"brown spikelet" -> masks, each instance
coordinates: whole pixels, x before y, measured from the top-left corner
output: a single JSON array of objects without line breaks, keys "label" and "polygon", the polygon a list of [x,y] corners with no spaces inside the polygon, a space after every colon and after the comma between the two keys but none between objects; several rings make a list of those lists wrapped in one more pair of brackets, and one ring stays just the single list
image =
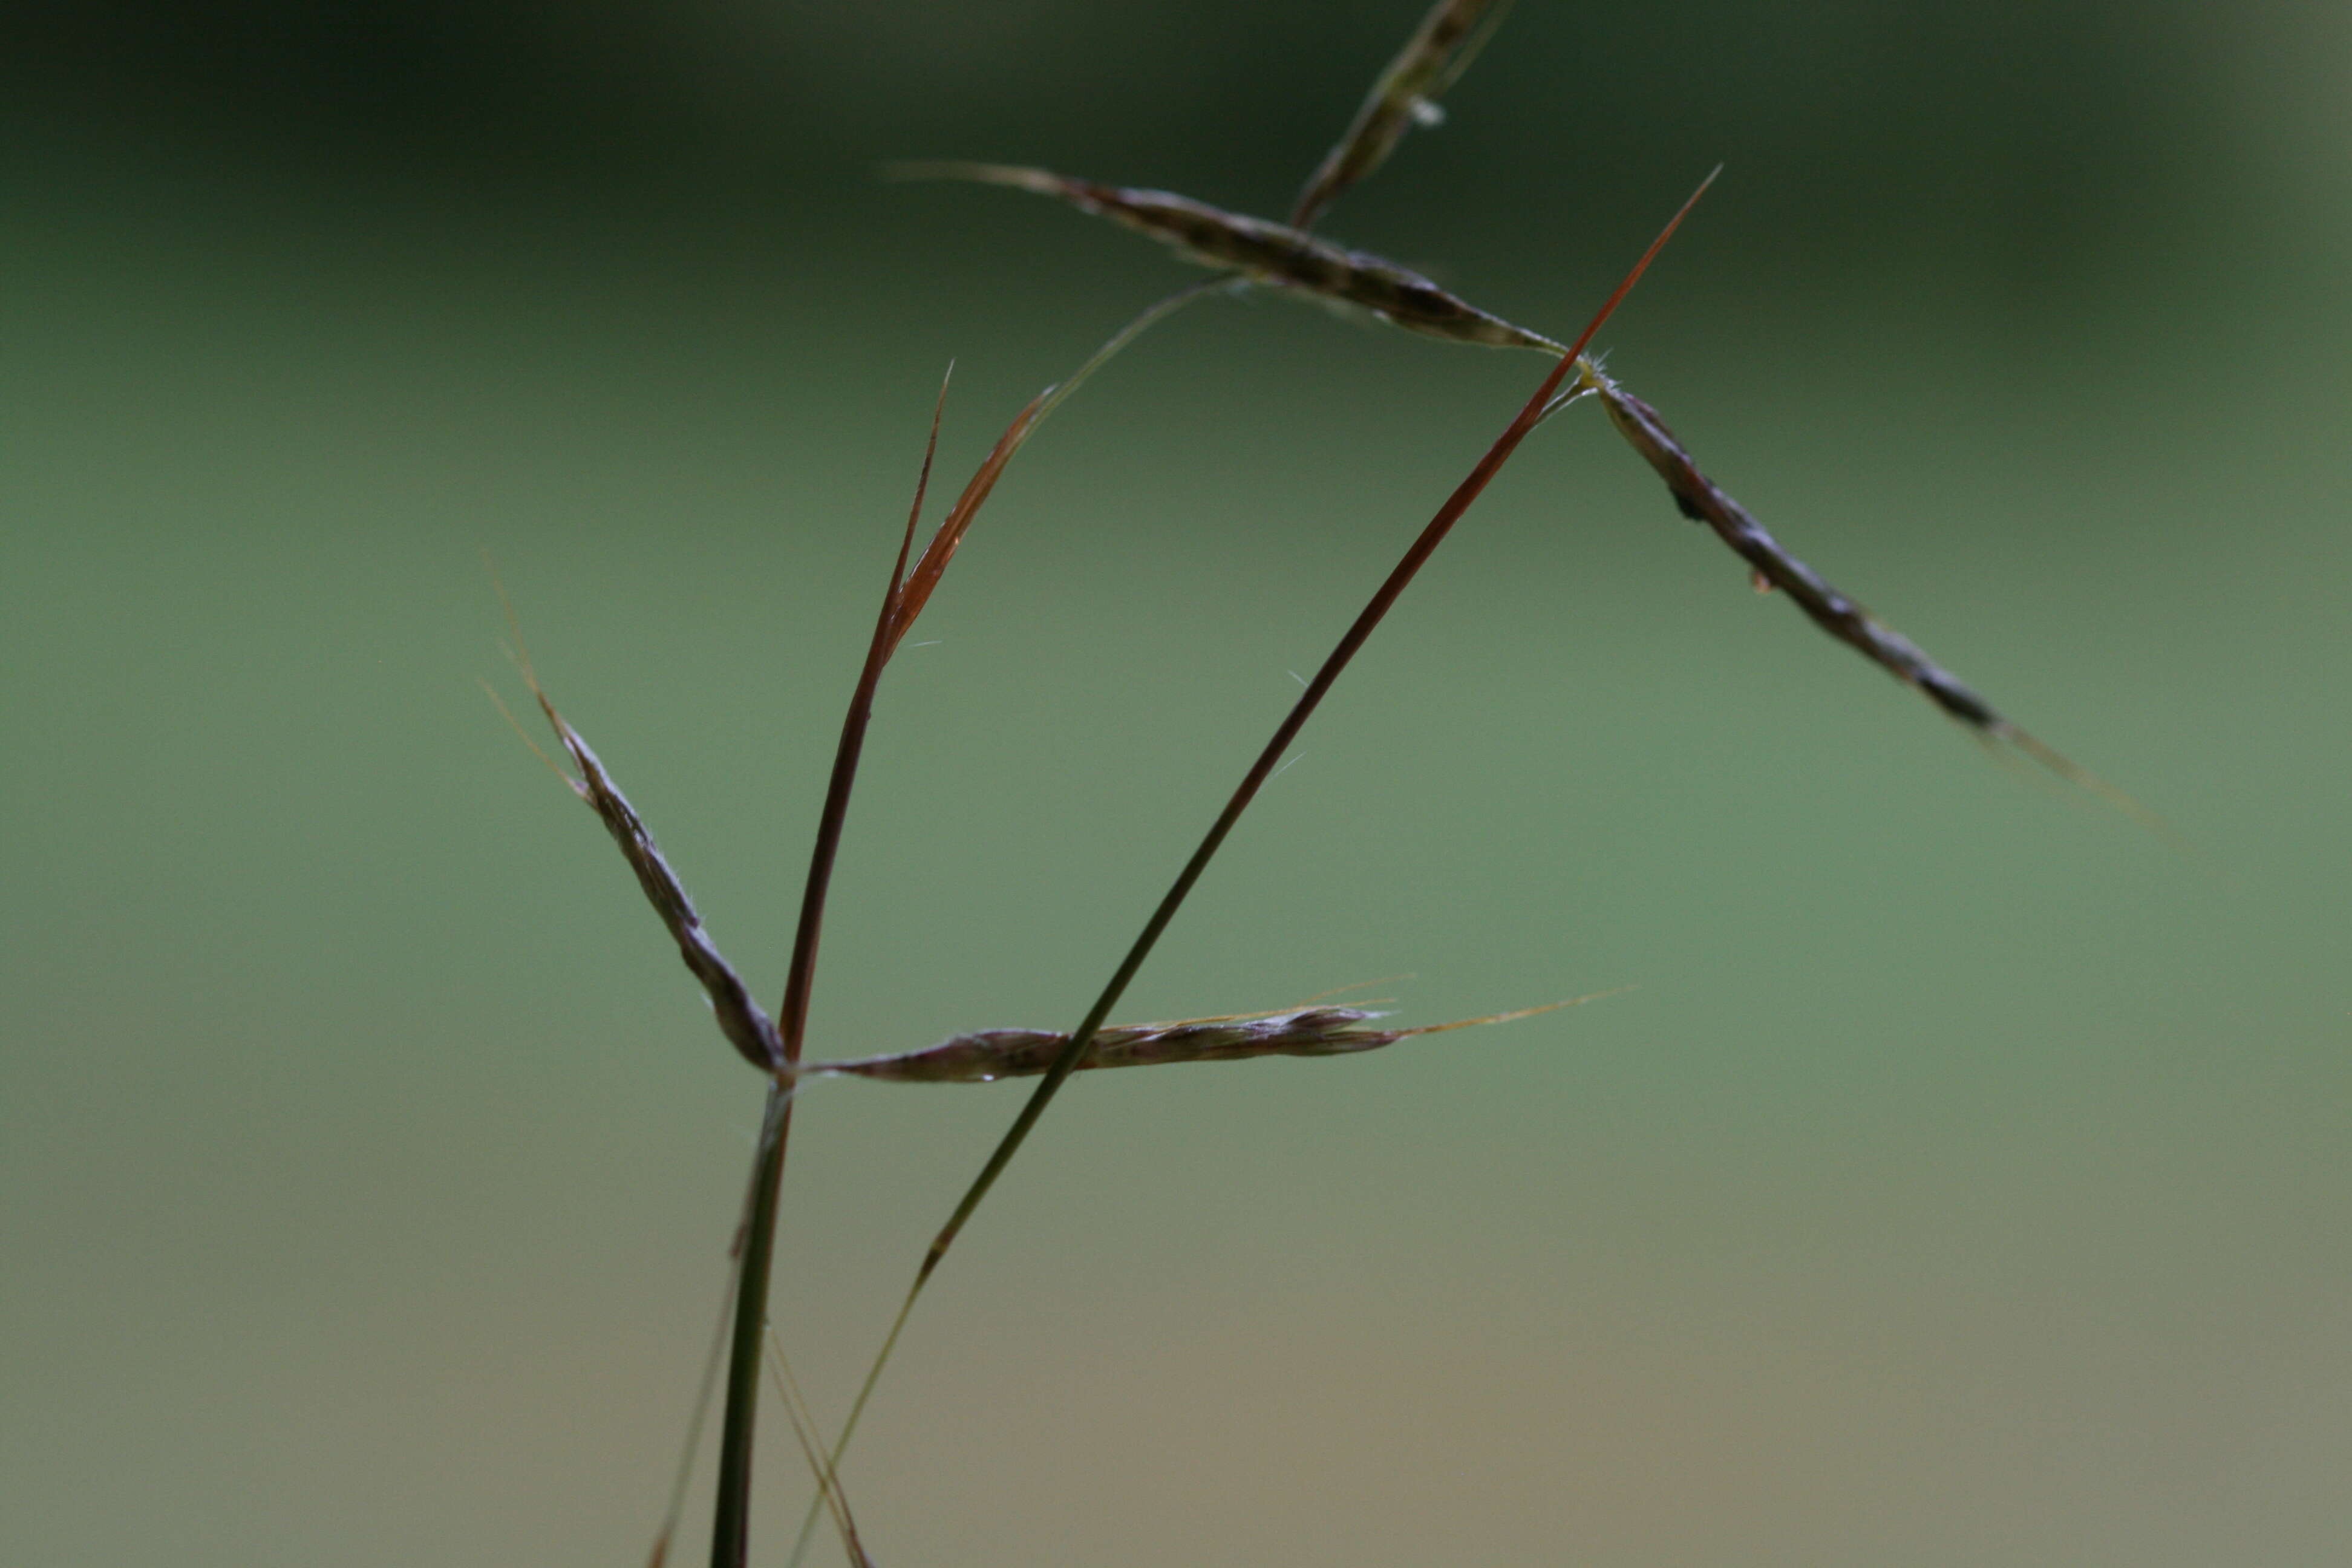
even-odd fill
[{"label": "brown spikelet", "polygon": [[587,743],[550,705],[546,713],[581,775],[572,783],[575,793],[593,809],[625,855],[644,892],[677,943],[686,965],[705,988],[721,1032],[749,1062],[765,1071],[772,1071],[782,1057],[775,1027],[738,973],[718,951],[678,879],[658,850],[650,833]]},{"label": "brown spikelet", "polygon": [[1979,731],[2005,732],[2008,722],[1986,701],[1901,635],[1889,628],[1785,550],[1742,506],[1703,473],[1653,407],[1602,375],[1593,377],[1613,426],[1664,480],[1678,510],[1689,520],[1706,523],[1723,542],[1748,564],[1758,586],[1780,589],[1822,628],[1919,690],[1948,714]]},{"label": "brown spikelet", "polygon": [[[1244,1059],[1270,1056],[1323,1057],[1373,1050],[1410,1037],[1511,1021],[1596,999],[1581,997],[1537,1007],[1418,1028],[1389,1029],[1368,1026],[1384,1015],[1354,1006],[1307,1006],[1266,1014],[1103,1027],[1095,1033],[1092,1051],[1077,1070]],[[849,1076],[903,1082],[985,1082],[1045,1074],[1072,1037],[1065,1033],[1007,1027],[958,1036],[929,1048],[866,1058],[813,1064],[803,1070],[813,1075]]]},{"label": "brown spikelet", "polygon": [[898,166],[901,177],[954,178],[1003,185],[1050,196],[1146,235],[1199,263],[1240,274],[1249,280],[1366,311],[1404,330],[1460,342],[1564,354],[1561,344],[1475,307],[1410,269],[1375,255],[1351,250],[1288,226],[1230,212],[1172,193],[1118,187],[1033,168],[980,163],[927,163]]},{"label": "brown spikelet", "polygon": [[1439,115],[1434,100],[1461,74],[1508,7],[1508,0],[1496,6],[1491,0],[1438,0],[1412,37],[1377,79],[1340,142],[1333,147],[1306,185],[1288,220],[1295,228],[1307,229],[1339,195],[1379,168],[1414,124],[1434,123]]},{"label": "brown spikelet", "polygon": [[764,1072],[773,1072],[784,1057],[777,1028],[709,937],[680,881],[660,853],[650,832],[583,737],[562,716],[537,679],[521,639],[519,622],[501,585],[499,589],[513,637],[517,662],[527,685],[577,773],[557,773],[598,816],[631,867],[641,889],[677,945],[682,960],[706,992],[721,1032],[745,1059]]},{"label": "brown spikelet", "polygon": [[[1139,313],[1066,380],[1038,394],[1024,405],[991,449],[901,584],[894,588],[889,629],[883,647],[883,658],[890,658],[923,610],[975,518],[1013,456],[1050,414],[1097,371],[1148,329],[1216,284],[1212,280],[1173,293]],[[919,489],[917,510],[922,504]]]},{"label": "brown spikelet", "polygon": [[1750,567],[1751,580],[1759,590],[1778,589],[1820,627],[1917,690],[1946,714],[1986,739],[2008,743],[2068,781],[2094,792],[2147,826],[2162,826],[2146,808],[2021,729],[1907,638],[1885,625],[1785,549],[1740,505],[1701,470],[1654,408],[1595,370],[1584,378],[1600,394],[1613,426],[1660,476],[1684,517],[1704,523]]},{"label": "brown spikelet", "polygon": [[963,538],[1011,459],[1035,426],[1051,390],[1030,400],[998,439],[901,584],[895,587],[888,627],[881,641],[881,658],[890,658],[928,603]]}]

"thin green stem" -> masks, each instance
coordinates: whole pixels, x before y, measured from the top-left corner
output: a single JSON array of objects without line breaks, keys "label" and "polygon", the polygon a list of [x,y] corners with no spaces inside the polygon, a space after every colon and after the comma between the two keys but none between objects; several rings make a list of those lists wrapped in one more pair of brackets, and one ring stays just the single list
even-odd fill
[{"label": "thin green stem", "polygon": [[798,1568],[811,1542],[828,1491],[838,1487],[838,1468],[923,1287],[919,1279],[900,1307],[855,1398],[842,1429],[828,1456],[824,1459],[818,1497],[806,1512],[787,1561],[788,1568]]},{"label": "thin green stem", "polygon": [[[773,1142],[761,1144],[738,1284],[728,1373],[728,1397],[720,1455],[720,1482],[713,1534],[712,1568],[747,1568],[749,1501],[761,1353],[782,1171],[792,1110],[792,1087],[803,1053],[826,899],[880,677],[956,542],[993,481],[987,464],[933,542],[946,550],[918,566],[918,592],[907,593],[908,559],[937,445],[940,411],[935,407],[929,444],[897,560],[838,742],[804,888],[786,987],[777,1017],[785,1059],[769,1102]],[[1045,392],[1003,437],[992,459],[997,470],[1055,408],[1143,331],[1192,300],[1232,280],[1221,277],[1188,286],[1140,312],[1063,384]]]},{"label": "thin green stem", "polygon": [[714,1568],[744,1568],[748,1556],[749,1505],[761,1345],[776,1230],[776,1217],[792,1107],[789,1091],[780,1085],[772,1088],[755,1167],[751,1205],[740,1242],[731,1331],[711,1559]]},{"label": "thin green stem", "polygon": [[936,405],[930,437],[909,516],[838,744],[803,892],[787,986],[778,1017],[785,1060],[770,1089],[740,1254],[730,1345],[711,1552],[712,1568],[748,1568],[749,1515],[761,1364],[782,1181],[789,1136],[796,1068],[801,1057],[825,900],[878,681],[887,660],[912,541],[936,448],[940,410]]},{"label": "thin green stem", "polygon": [[1072,1072],[1076,1071],[1102,1026],[1240,818],[1339,677],[1427,560],[1543,415],[1545,405],[1575,364],[1572,358],[1562,358],[1511,425],[1423,531],[1356,618],[1258,756],[1151,915],[1116,971],[928,1250],[919,1270],[915,1289],[921,1288]]}]

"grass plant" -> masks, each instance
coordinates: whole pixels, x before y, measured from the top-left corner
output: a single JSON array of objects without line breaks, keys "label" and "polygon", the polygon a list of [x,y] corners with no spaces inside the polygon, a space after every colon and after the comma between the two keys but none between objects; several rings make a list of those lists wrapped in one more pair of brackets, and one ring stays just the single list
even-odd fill
[{"label": "grass plant", "polygon": [[[817,1484],[793,1559],[796,1563],[828,1515],[853,1564],[870,1562],[839,1473],[842,1460],[918,1300],[975,1212],[1074,1072],[1284,1055],[1349,1055],[1438,1031],[1521,1017],[1547,1007],[1416,1028],[1384,1028],[1369,1006],[1308,1004],[1261,1014],[1119,1026],[1108,1019],[1234,827],[1340,677],[1436,550],[1530,435],[1561,410],[1590,396],[1663,480],[1682,514],[1710,528],[1745,563],[1758,587],[1780,591],[1816,625],[1922,693],[1942,712],[1980,738],[2011,745],[2071,780],[2105,790],[1787,552],[1699,468],[1650,405],[1624,389],[1587,353],[1591,342],[1714,180],[1709,174],[1572,342],[1563,343],[1490,314],[1405,268],[1316,236],[1311,226],[1355,184],[1377,170],[1414,126],[1436,123],[1435,100],[1460,74],[1507,8],[1486,0],[1440,0],[1373,87],[1349,129],[1310,176],[1285,223],[1236,215],[1181,196],[999,164],[908,164],[899,174],[974,179],[1043,194],[1140,232],[1216,270],[1145,309],[1066,382],[1040,393],[1016,414],[919,552],[916,548],[948,389],[942,383],[911,505],[844,717],[803,889],[784,991],[772,1016],[705,931],[683,887],[601,760],[560,712],[515,639],[523,676],[570,766],[559,770],[606,827],[709,1002],[722,1036],[767,1081],[765,1106],[733,1253],[731,1293],[713,1356],[724,1346],[725,1392],[710,1559],[713,1568],[745,1568],[758,1411],[764,1363]],[[817,973],[826,903],[879,683],[1010,462],[1058,405],[1139,333],[1205,293],[1255,288],[1312,298],[1442,341],[1537,350],[1554,363],[1371,594],[1218,813],[1109,978],[1070,1030],[997,1029],[961,1035],[932,1047],[851,1060],[806,1060],[808,1010]],[[1036,1087],[929,1245],[837,1434],[828,1442],[785,1363],[767,1313],[779,1201],[798,1088],[815,1076],[942,1083],[1034,1076]],[[686,1466],[651,1558],[660,1568],[676,1537]]]}]

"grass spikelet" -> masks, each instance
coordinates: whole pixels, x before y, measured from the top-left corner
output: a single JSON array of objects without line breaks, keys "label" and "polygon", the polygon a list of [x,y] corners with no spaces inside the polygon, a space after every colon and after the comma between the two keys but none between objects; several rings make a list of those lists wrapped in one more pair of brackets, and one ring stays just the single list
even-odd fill
[{"label": "grass spikelet", "polygon": [[1151,237],[1199,263],[1238,274],[1248,280],[1364,311],[1407,331],[1458,342],[1494,347],[1526,348],[1557,355],[1567,353],[1558,342],[1478,309],[1412,270],[1381,257],[1349,249],[1282,223],[1229,212],[1172,193],[1113,186],[1034,168],[982,163],[944,163],[901,165],[894,172],[907,178],[952,178],[1002,185],[1047,195]]},{"label": "grass spikelet", "polygon": [[1949,716],[1979,731],[2002,735],[2011,727],[1986,700],[1785,550],[1748,511],[1700,470],[1653,407],[1597,372],[1591,377],[1614,427],[1662,478],[1683,517],[1704,523],[1749,566],[1758,586],[1780,590],[1820,627],[1918,690]]},{"label": "grass spikelet", "polygon": [[980,509],[989,498],[1007,464],[1046,417],[1104,365],[1149,328],[1221,283],[1221,279],[1209,279],[1173,293],[1139,313],[1067,379],[1041,392],[1020,411],[986,456],[904,580],[893,592],[895,605],[882,658],[889,658],[924,609]]},{"label": "grass spikelet", "polygon": [[709,935],[680,880],[658,849],[648,827],[614,782],[596,753],[557,710],[531,668],[510,602],[506,604],[518,668],[575,772],[556,771],[576,795],[594,811],[626,859],[643,893],[670,933],[686,965],[704,989],[721,1033],[747,1061],[764,1072],[772,1072],[785,1059],[777,1028]]},{"label": "grass spikelet", "polygon": [[[1382,1015],[1359,1008],[1324,1006],[1243,1019],[1203,1019],[1140,1026],[1107,1026],[1097,1032],[1093,1048],[1078,1070],[1243,1058],[1268,1055],[1324,1056],[1371,1049],[1392,1043],[1400,1035],[1365,1026]],[[1007,1027],[966,1034],[919,1051],[813,1066],[812,1072],[907,1082],[992,1082],[1005,1078],[1043,1076],[1072,1039],[1067,1033]]]},{"label": "grass spikelet", "polygon": [[1305,230],[1346,190],[1375,171],[1415,124],[1435,124],[1442,117],[1435,101],[1468,66],[1508,10],[1509,0],[1439,0],[1375,82],[1348,130],[1307,182],[1288,220],[1293,227]]},{"label": "grass spikelet", "polygon": [[550,707],[547,710],[563,745],[581,773],[573,789],[596,813],[636,874],[640,887],[671,933],[687,965],[705,989],[722,1034],[751,1065],[770,1072],[782,1060],[776,1026],[751,997],[747,985],[709,939],[691,902],[644,824],[585,741]]},{"label": "grass spikelet", "polygon": [[[1093,1048],[1076,1070],[1247,1059],[1269,1056],[1325,1057],[1370,1051],[1414,1036],[1524,1018],[1593,998],[1579,998],[1538,1007],[1411,1029],[1370,1027],[1382,1013],[1351,1006],[1307,1006],[1265,1014],[1105,1026],[1096,1033]],[[1070,1043],[1071,1035],[1010,1027],[962,1035],[922,1050],[806,1066],[804,1074],[856,1077],[899,1082],[982,1083],[1045,1074]]]},{"label": "grass spikelet", "polygon": [[2025,731],[1901,634],[1893,630],[1789,552],[1734,499],[1705,474],[1654,408],[1595,369],[1583,378],[1600,396],[1614,427],[1664,480],[1677,509],[1686,519],[1704,523],[1748,566],[1759,587],[1779,590],[1818,626],[1918,691],[1945,714],[1987,740],[2006,742],[2064,779],[2102,796],[2146,825],[2161,826],[2146,808]]}]

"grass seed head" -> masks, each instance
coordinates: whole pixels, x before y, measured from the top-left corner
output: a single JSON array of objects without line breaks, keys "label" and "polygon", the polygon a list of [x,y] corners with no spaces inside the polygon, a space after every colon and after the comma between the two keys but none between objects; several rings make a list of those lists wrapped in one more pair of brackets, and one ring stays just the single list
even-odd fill
[{"label": "grass seed head", "polygon": [[[517,733],[599,817],[630,865],[640,888],[677,944],[684,963],[705,990],[722,1034],[751,1065],[765,1072],[774,1072],[785,1057],[778,1029],[707,932],[682,883],[660,853],[650,832],[583,738],[564,720],[536,677],[512,603],[492,567],[492,579],[508,619],[515,661],[530,691],[575,771],[568,773],[544,754],[516,724]],[[487,685],[492,700],[513,725],[515,718]]]},{"label": "grass seed head", "polygon": [[1981,697],[1931,659],[1916,644],[1888,627],[1781,546],[1741,505],[1702,472],[1653,407],[1596,372],[1593,377],[1612,425],[1664,481],[1678,510],[1687,519],[1706,524],[1725,544],[1748,563],[1758,585],[1780,590],[1822,628],[1919,690],[1949,716],[1979,731],[1999,734],[2009,729],[2007,721]]},{"label": "grass seed head", "polygon": [[1464,343],[1565,353],[1561,344],[1479,309],[1411,269],[1380,257],[1345,247],[1292,226],[1228,211],[1173,193],[1114,186],[1034,168],[981,163],[928,163],[899,166],[901,177],[954,178],[1003,185],[1050,196],[1155,239],[1199,264],[1231,271],[1251,281],[1363,310],[1406,331]]},{"label": "grass seed head", "polygon": [[1752,583],[1760,590],[1779,590],[1821,628],[1917,690],[1942,711],[1989,742],[2005,743],[2064,780],[2095,795],[2168,840],[2175,837],[2162,819],[2133,797],[2063,755],[2011,721],[1907,638],[1888,626],[1787,551],[1739,504],[1702,471],[1654,409],[1593,368],[1585,370],[1582,379],[1601,396],[1613,426],[1664,481],[1677,509],[1685,518],[1706,524],[1750,569]]},{"label": "grass seed head", "polygon": [[[1416,1028],[1391,1029],[1372,1026],[1385,1013],[1350,1006],[1311,1005],[1263,1014],[1101,1027],[1078,1070],[1244,1059],[1271,1056],[1326,1057],[1373,1050],[1410,1037],[1524,1018],[1593,998],[1578,998],[1570,1002]],[[826,1076],[851,1076],[900,1082],[984,1082],[1045,1074],[1072,1037],[1066,1033],[1006,1027],[961,1035],[925,1049],[859,1059],[811,1064],[803,1072]]]}]

